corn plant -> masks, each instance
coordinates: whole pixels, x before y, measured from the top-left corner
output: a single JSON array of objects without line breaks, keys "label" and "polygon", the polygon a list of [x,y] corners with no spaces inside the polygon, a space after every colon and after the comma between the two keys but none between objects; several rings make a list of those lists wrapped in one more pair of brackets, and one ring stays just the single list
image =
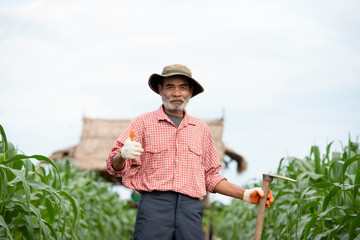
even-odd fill
[{"label": "corn plant", "polygon": [[[110,239],[114,238],[123,239],[131,239],[135,214],[134,210],[130,210],[127,204],[121,201],[118,195],[111,190],[111,185],[102,180],[93,172],[82,172],[78,167],[72,167],[68,161],[55,163],[46,157],[39,155],[27,156],[17,151],[12,144],[8,142],[4,130],[0,124],[0,131],[2,139],[0,145],[0,239]],[[32,160],[37,160],[43,163],[35,165]]]},{"label": "corn plant", "polygon": [[63,181],[63,188],[76,198],[82,210],[82,213],[80,219],[80,225],[77,231],[77,235],[79,239],[132,239],[136,213],[136,209],[131,209],[128,202],[119,200],[119,195],[112,190],[113,185],[104,181],[95,171],[81,171],[78,166],[73,166],[69,161],[65,160],[56,163]]},{"label": "corn plant", "polygon": [[[27,156],[18,152],[11,143],[8,143],[4,130],[0,124],[0,130],[2,138],[1,144],[0,167],[0,184],[1,188],[0,199],[0,234],[1,238],[16,239],[63,239],[68,228],[77,228],[79,219],[80,209],[75,199],[66,191],[62,189],[60,176],[57,167],[52,161],[45,157],[39,155]],[[44,167],[36,168],[31,159],[47,162],[52,168],[45,169]]]},{"label": "corn plant", "polygon": [[[360,182],[360,156],[359,143],[349,140],[348,145],[344,147],[342,152],[330,152],[333,142],[327,146],[326,152],[322,157],[317,146],[311,146],[310,156],[303,159],[291,157],[281,159],[277,173],[297,180],[296,184],[291,182],[274,179],[271,186],[272,191],[275,197],[275,201],[270,208],[266,210],[262,239],[312,239],[316,240],[325,239],[360,239],[360,196],[359,192]],[[255,231],[258,206],[246,204],[241,201],[233,201],[231,205],[221,207],[226,214],[214,225],[219,224],[217,235],[225,239],[252,239]],[[260,183],[250,187],[261,186]]]}]

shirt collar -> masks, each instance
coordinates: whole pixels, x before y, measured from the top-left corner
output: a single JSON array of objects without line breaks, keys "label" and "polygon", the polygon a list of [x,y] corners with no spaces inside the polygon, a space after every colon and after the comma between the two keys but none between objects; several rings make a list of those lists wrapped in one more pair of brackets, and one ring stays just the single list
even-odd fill
[{"label": "shirt collar", "polygon": [[[159,121],[161,120],[165,120],[169,122],[172,122],[168,116],[165,113],[163,109],[163,105],[161,105],[157,111],[157,117]],[[184,125],[182,124],[188,125],[186,124],[196,125],[194,119],[189,115],[187,113],[186,108],[184,111],[184,117],[180,125]]]}]

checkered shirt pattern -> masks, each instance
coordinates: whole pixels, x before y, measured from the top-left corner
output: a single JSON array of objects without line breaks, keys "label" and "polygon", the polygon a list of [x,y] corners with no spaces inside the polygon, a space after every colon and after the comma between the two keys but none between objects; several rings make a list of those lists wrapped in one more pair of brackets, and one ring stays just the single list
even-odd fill
[{"label": "checkered shirt pattern", "polygon": [[[227,179],[220,175],[221,165],[216,153],[214,141],[210,131],[206,123],[199,119],[190,116],[185,112],[184,117],[178,129],[164,112],[162,106],[158,110],[138,116],[132,120],[126,129],[118,138],[112,150],[107,159],[107,167],[109,174],[122,178],[123,184],[129,188],[139,191],[175,191],[196,198],[200,198],[206,196],[206,191],[213,192],[216,185],[222,180]],[[120,151],[129,135],[131,129],[135,130],[135,136],[134,140],[140,143],[145,150],[138,159],[129,160],[125,160],[125,165],[123,169],[119,171],[115,170],[112,166],[112,158]]]}]

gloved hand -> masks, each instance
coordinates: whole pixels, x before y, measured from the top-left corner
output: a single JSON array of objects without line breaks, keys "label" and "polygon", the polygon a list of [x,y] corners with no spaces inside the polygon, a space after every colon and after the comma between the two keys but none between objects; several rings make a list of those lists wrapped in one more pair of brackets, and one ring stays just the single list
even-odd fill
[{"label": "gloved hand", "polygon": [[129,137],[125,142],[124,146],[121,149],[121,157],[124,159],[135,159],[139,157],[144,150],[143,149],[140,143],[133,141],[129,140],[131,139]]},{"label": "gloved hand", "polygon": [[[243,200],[249,203],[254,204],[259,204],[260,200],[260,197],[264,197],[265,195],[262,189],[257,187],[256,188],[250,189],[246,189],[243,196]],[[270,203],[271,203],[274,201],[271,190],[270,189],[267,197],[266,206],[266,207],[270,207]]]}]

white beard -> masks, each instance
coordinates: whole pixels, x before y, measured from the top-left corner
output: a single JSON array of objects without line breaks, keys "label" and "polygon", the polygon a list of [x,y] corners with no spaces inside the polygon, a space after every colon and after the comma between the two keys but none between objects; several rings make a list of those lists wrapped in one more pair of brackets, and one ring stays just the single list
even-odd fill
[{"label": "white beard", "polygon": [[[162,99],[165,109],[169,110],[170,111],[179,112],[183,112],[189,101],[190,97],[190,96],[187,98],[186,99],[182,97],[178,98],[172,98],[166,99],[166,98],[161,91],[161,95]],[[180,100],[183,102],[180,104],[175,104],[170,102],[174,100]]]}]

